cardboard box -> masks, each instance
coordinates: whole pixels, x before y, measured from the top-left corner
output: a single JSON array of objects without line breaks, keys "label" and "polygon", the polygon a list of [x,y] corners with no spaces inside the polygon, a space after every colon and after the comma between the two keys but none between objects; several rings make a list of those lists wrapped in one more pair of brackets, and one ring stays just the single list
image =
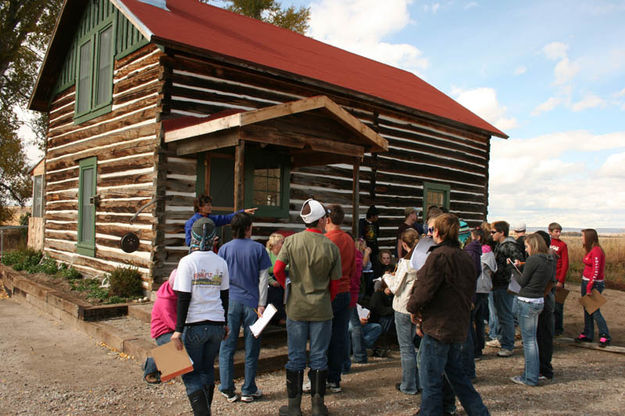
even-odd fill
[{"label": "cardboard box", "polygon": [[584,296],[580,299],[580,303],[585,307],[587,314],[592,314],[604,304],[606,303],[606,299],[597,289],[593,289],[591,293]]}]

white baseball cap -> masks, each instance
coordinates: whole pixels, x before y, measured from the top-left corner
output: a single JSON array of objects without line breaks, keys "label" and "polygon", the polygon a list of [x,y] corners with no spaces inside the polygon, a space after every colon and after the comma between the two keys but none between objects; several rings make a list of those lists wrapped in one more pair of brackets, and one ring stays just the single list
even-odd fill
[{"label": "white baseball cap", "polygon": [[[327,215],[327,212],[323,205],[318,201],[311,198],[306,200],[302,206],[302,210],[300,212],[300,216],[306,224],[310,224],[322,218]],[[303,214],[303,210],[306,205],[308,205],[311,211],[307,214]]]}]

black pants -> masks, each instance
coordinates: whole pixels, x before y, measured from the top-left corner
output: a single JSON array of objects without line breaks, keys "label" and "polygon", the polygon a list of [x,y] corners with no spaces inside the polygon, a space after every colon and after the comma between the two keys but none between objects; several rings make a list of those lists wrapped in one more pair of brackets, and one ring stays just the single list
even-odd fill
[{"label": "black pants", "polygon": [[537,340],[539,352],[540,370],[540,374],[550,379],[553,378],[553,369],[551,363],[553,352],[554,322],[554,316],[555,300],[553,291],[546,296],[543,310],[539,315],[537,331]]}]

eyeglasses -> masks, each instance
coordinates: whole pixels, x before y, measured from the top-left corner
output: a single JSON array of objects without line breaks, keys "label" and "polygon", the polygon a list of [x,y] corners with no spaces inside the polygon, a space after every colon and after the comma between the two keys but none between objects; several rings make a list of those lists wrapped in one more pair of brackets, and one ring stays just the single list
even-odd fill
[{"label": "eyeglasses", "polygon": [[433,233],[434,229],[434,227],[428,227],[427,232],[429,233]]},{"label": "eyeglasses", "polygon": [[489,232],[493,235],[497,233],[499,231],[491,231]]}]

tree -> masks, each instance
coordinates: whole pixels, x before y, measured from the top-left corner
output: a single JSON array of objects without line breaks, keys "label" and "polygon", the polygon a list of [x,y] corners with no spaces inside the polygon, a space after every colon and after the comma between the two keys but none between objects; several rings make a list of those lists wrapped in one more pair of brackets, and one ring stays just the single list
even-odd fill
[{"label": "tree", "polygon": [[[54,28],[57,16],[60,11],[62,0],[0,0],[0,209],[0,223],[6,220],[8,215],[6,207],[9,202],[17,202],[22,206],[30,195],[31,186],[26,164],[23,144],[17,132],[23,123],[14,111],[18,108],[25,109],[37,76],[37,72],[45,52],[42,48],[47,45]],[[41,120],[35,120],[35,124],[39,127],[38,134],[45,133]]]},{"label": "tree", "polygon": [[302,34],[308,29],[308,24],[310,13],[310,8],[302,7],[296,9],[294,6],[283,9],[278,1],[274,0],[222,0],[222,2],[228,4],[227,9],[237,13],[241,14],[284,28],[289,29]]}]

